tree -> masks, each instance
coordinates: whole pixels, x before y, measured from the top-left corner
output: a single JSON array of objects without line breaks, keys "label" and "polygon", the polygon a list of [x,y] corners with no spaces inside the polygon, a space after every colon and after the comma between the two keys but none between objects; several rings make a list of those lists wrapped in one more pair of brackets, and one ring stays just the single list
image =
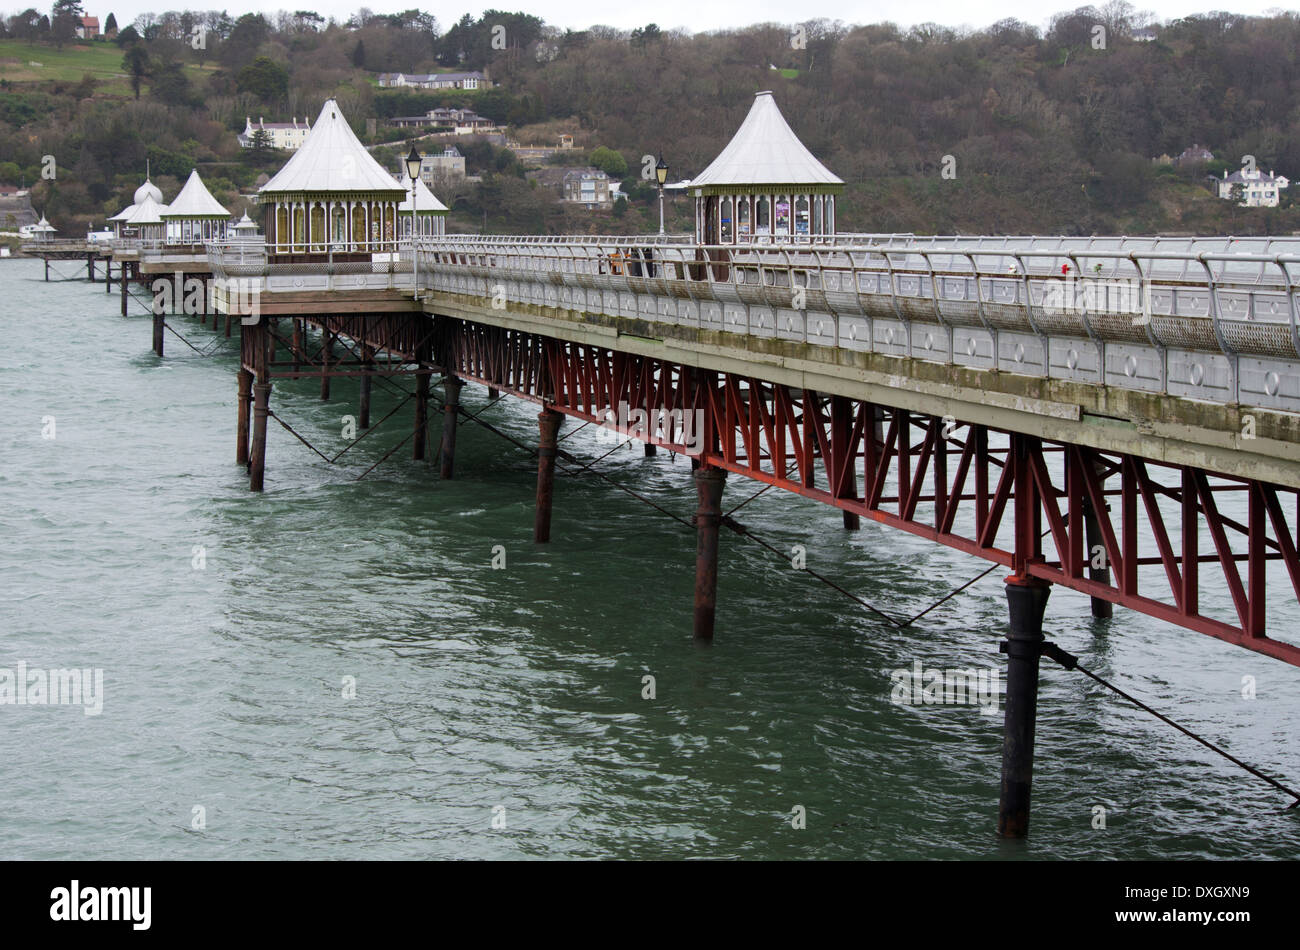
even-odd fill
[{"label": "tree", "polygon": [[57,48],[61,49],[64,43],[76,39],[76,30],[85,14],[79,0],[55,0],[52,9],[51,29]]},{"label": "tree", "polygon": [[222,61],[229,67],[241,67],[248,64],[257,54],[258,50],[269,37],[271,32],[270,24],[261,14],[244,14],[238,18],[228,38],[222,44],[220,53]]},{"label": "tree", "polygon": [[644,48],[650,43],[658,40],[662,37],[662,32],[656,24],[651,23],[644,27],[634,29],[631,34],[630,41],[632,47],[637,48]]},{"label": "tree", "polygon": [[359,39],[353,49],[351,56],[351,61],[354,66],[360,69],[365,69],[365,49],[363,41]]},{"label": "tree", "polygon": [[110,35],[118,31],[118,25],[114,14],[110,12],[105,20],[104,31],[104,35]]},{"label": "tree", "polygon": [[9,25],[10,31],[16,38],[26,40],[29,45],[33,44],[40,31],[41,14],[35,9],[29,8],[21,13],[17,14],[10,18]]},{"label": "tree", "polygon": [[259,56],[237,73],[236,80],[237,92],[253,94],[264,102],[274,102],[284,99],[288,92],[288,72],[270,57]]},{"label": "tree", "polygon": [[269,133],[258,127],[251,136],[249,149],[251,162],[257,166],[267,164],[274,154]]},{"label": "tree", "polygon": [[134,94],[135,99],[139,100],[142,81],[150,76],[152,65],[148,53],[143,44],[136,43],[127,48],[122,64],[129,77]]},{"label": "tree", "polygon": [[626,161],[620,153],[604,146],[599,146],[591,153],[590,161],[593,166],[603,171],[612,178],[621,178],[627,174],[628,168]]},{"label": "tree", "polygon": [[190,103],[191,95],[190,81],[182,61],[175,58],[168,57],[153,65],[150,81],[151,93],[155,98],[172,105],[186,105]]},{"label": "tree", "polygon": [[141,42],[141,38],[138,33],[131,24],[119,31],[113,42],[120,47],[125,48]]},{"label": "tree", "polygon": [[613,215],[617,218],[621,218],[626,214],[628,203],[627,198],[621,195],[615,200],[612,209]]}]

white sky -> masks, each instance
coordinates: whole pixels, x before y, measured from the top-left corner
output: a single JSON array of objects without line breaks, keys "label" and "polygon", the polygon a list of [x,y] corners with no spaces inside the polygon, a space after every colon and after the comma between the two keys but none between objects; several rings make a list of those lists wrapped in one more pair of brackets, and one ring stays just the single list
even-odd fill
[{"label": "white sky", "polygon": [[[435,15],[444,30],[467,12],[476,17],[488,8],[528,12],[562,28],[580,29],[597,24],[629,29],[653,22],[665,29],[681,27],[694,31],[739,27],[764,22],[791,23],[820,17],[850,24],[893,22],[903,27],[925,22],[981,28],[1010,16],[1044,28],[1053,14],[1088,4],[1069,0],[887,0],[880,2],[855,2],[851,0],[656,0],[650,3],[607,3],[590,0],[499,0],[483,4],[435,3],[407,0],[358,3],[339,0],[242,0],[224,8],[235,18],[244,13],[305,9],[344,21],[361,5],[381,14],[417,7]],[[1135,9],[1152,12],[1160,21],[1225,9],[1240,15],[1257,15],[1280,8],[1275,0],[1148,0],[1131,0]],[[170,9],[220,9],[214,3],[196,0],[82,0],[88,14],[105,19],[109,11],[114,13],[123,26],[144,11],[160,13]],[[11,13],[31,5],[49,6],[39,0],[7,0],[0,9]]]}]

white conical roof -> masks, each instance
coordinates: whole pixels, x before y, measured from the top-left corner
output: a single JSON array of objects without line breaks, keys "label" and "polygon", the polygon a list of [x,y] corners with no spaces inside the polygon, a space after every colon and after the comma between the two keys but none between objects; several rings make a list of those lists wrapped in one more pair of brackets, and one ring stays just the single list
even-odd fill
[{"label": "white conical roof", "polygon": [[233,226],[236,231],[246,232],[252,230],[256,230],[257,226],[248,216],[246,211],[239,221]]},{"label": "white conical roof", "polygon": [[48,221],[43,214],[37,225],[33,227],[32,231],[47,232],[53,232],[57,230]]},{"label": "white conical roof", "polygon": [[842,185],[842,180],[829,171],[797,138],[778,109],[770,91],[758,92],[746,118],[730,142],[710,165],[690,183],[691,187],[731,185]]},{"label": "white conical roof", "polygon": [[163,213],[165,217],[181,217],[186,218],[217,217],[228,218],[230,214],[210,193],[195,170],[191,170],[191,174],[180,192]]},{"label": "white conical roof", "polygon": [[152,197],[154,201],[160,204],[163,202],[163,195],[160,189],[147,178],[146,181],[134,192],[134,204],[137,206],[142,203],[146,197]]},{"label": "white conical roof", "polygon": [[168,210],[168,206],[155,201],[151,196],[145,196],[144,200],[137,206],[132,214],[124,222],[129,225],[136,226],[162,223],[161,215]]},{"label": "white conical roof", "polygon": [[122,211],[108,219],[111,221],[126,221],[135,211],[138,207],[138,204],[133,203]]},{"label": "white conical roof", "polygon": [[[447,208],[432,192],[425,184],[422,179],[416,178],[415,186],[416,207],[419,213],[446,212]],[[398,213],[411,213],[411,197],[408,189],[407,196],[402,203],[398,205]]]},{"label": "white conical roof", "polygon": [[317,120],[303,143],[278,173],[260,189],[259,193],[292,193],[405,192],[363,147],[344,118],[335,99],[329,99],[325,103]]}]

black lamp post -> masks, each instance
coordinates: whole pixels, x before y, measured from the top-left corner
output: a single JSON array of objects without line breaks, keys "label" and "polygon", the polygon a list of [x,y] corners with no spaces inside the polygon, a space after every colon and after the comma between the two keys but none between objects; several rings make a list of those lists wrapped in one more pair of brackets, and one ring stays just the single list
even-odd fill
[{"label": "black lamp post", "polygon": [[668,167],[661,154],[655,168],[655,172],[659,188],[659,208],[660,212],[659,233],[661,235],[665,234],[664,221],[664,187],[667,177]]},{"label": "black lamp post", "polygon": [[418,254],[415,241],[417,224],[418,220],[416,194],[416,180],[418,179],[422,162],[422,158],[413,144],[411,150],[405,160],[405,165],[408,176],[411,181],[411,227],[413,270],[413,290],[415,299],[419,300],[418,273]]}]

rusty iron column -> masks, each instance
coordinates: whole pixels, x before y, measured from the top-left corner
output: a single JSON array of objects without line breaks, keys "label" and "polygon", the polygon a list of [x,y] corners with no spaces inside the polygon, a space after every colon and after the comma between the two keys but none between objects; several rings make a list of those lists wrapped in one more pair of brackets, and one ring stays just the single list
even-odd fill
[{"label": "rusty iron column", "polygon": [[[1084,520],[1087,551],[1085,556],[1089,563],[1089,579],[1108,585],[1112,582],[1109,562],[1109,554],[1104,545],[1098,514],[1094,508],[1089,497],[1084,493],[1082,508]],[[1091,597],[1091,613],[1094,618],[1104,619],[1113,617],[1113,606],[1111,602],[1097,597]],[[1092,463],[1104,498],[1105,481],[1103,473],[1104,467],[1103,463],[1096,461]],[[1101,548],[1101,567],[1093,567],[1094,552]]]},{"label": "rusty iron column", "polygon": [[326,401],[330,400],[330,382],[329,367],[333,346],[333,334],[328,330],[322,329],[321,384],[320,399]]},{"label": "rusty iron column", "polygon": [[1004,734],[1001,785],[998,820],[998,835],[1005,838],[1024,838],[1028,832],[1038,691],[1039,661],[1043,640],[1043,616],[1051,588],[1048,582],[1025,576],[1011,576],[1005,581],[1009,610],[1009,634],[1001,649],[1008,655],[1004,721]]},{"label": "rusty iron column", "polygon": [[266,450],[266,436],[271,388],[270,365],[272,333],[268,317],[261,317],[256,324],[247,326],[246,330],[251,331],[251,338],[248,350],[252,357],[256,379],[252,387],[253,395],[253,413],[252,436],[249,457],[250,491],[263,491]]},{"label": "rusty iron column", "polygon": [[547,543],[550,539],[555,465],[557,454],[557,436],[563,416],[560,412],[547,408],[538,414],[539,430],[538,469],[536,496],[534,539],[536,543]]},{"label": "rusty iron column", "polygon": [[459,407],[459,398],[463,383],[459,378],[453,375],[446,375],[444,379],[444,418],[442,430],[440,451],[441,457],[440,478],[451,479],[454,475],[454,463]]},{"label": "rusty iron column", "polygon": [[494,387],[488,386],[488,396],[490,400],[496,400],[499,396],[499,391]]},{"label": "rusty iron column", "polygon": [[237,463],[245,465],[249,464],[249,432],[253,398],[252,394],[253,374],[241,366],[238,372],[238,414],[237,437]]},{"label": "rusty iron column", "polygon": [[87,275],[89,282],[94,283],[95,281],[94,262],[94,255],[89,253],[86,255]]},{"label": "rusty iron column", "polygon": [[106,259],[105,268],[105,279],[104,279],[106,294],[111,293],[111,278],[112,274],[111,267],[112,259],[111,256]]},{"label": "rusty iron column", "polygon": [[721,500],[726,477],[726,470],[702,464],[693,474],[700,504],[694,518],[697,529],[697,546],[693,630],[695,639],[713,639],[717,584],[719,527],[722,521]]},{"label": "rusty iron column", "polygon": [[363,375],[359,378],[359,403],[358,424],[361,429],[366,429],[370,428],[372,380],[371,373],[374,368],[371,349],[363,343],[361,349]]},{"label": "rusty iron column", "polygon": [[301,372],[301,360],[304,352],[303,345],[303,321],[296,317],[292,319],[292,344],[293,368],[294,372]]},{"label": "rusty iron column", "polygon": [[128,313],[128,262],[122,261],[119,277],[119,283],[121,303],[121,316],[126,317]]},{"label": "rusty iron column", "polygon": [[154,305],[153,322],[152,348],[156,355],[160,358],[164,356],[164,348],[165,314],[161,312],[161,308],[156,301]]},{"label": "rusty iron column", "polygon": [[44,279],[47,283],[49,280],[49,259],[48,255],[43,256],[44,266]]},{"label": "rusty iron column", "polygon": [[653,457],[657,455],[657,446],[652,442],[646,442],[644,445],[644,457]]},{"label": "rusty iron column", "polygon": [[253,420],[252,443],[249,463],[250,491],[263,491],[265,463],[266,432],[271,386],[270,382],[258,382],[253,385]]}]

